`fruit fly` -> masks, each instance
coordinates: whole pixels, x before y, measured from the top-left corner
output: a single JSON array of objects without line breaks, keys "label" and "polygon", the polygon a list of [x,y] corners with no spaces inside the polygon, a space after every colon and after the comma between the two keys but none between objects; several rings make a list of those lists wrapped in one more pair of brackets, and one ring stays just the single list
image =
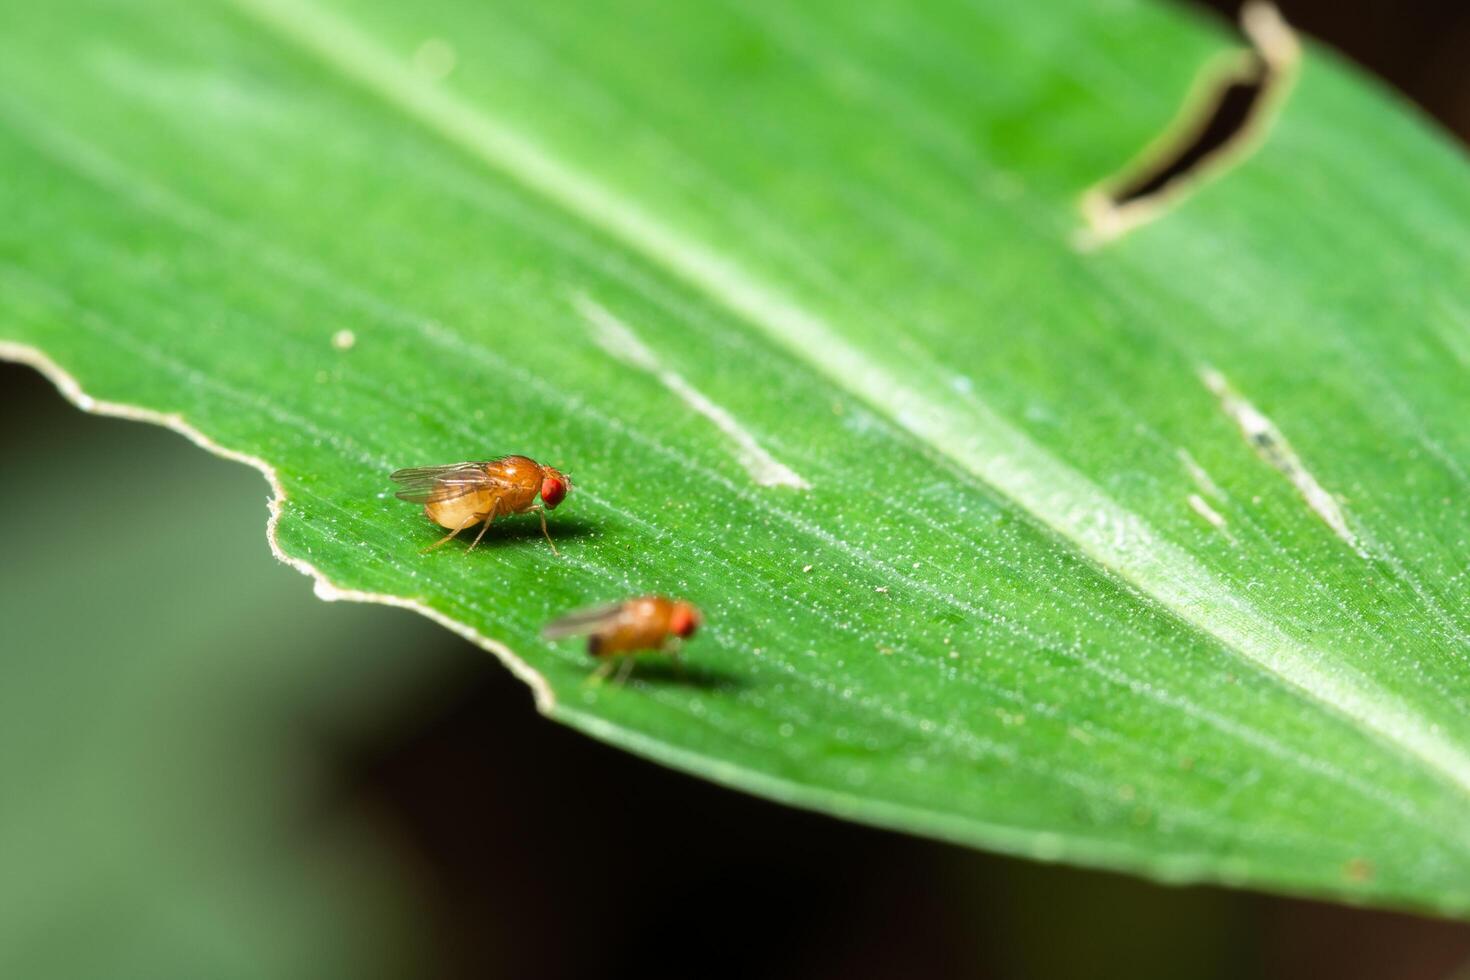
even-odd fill
[{"label": "fruit fly", "polygon": [[468,527],[483,522],[483,526],[469,548],[475,547],[496,518],[533,511],[540,517],[542,530],[554,554],[558,554],[548,530],[544,511],[556,508],[572,487],[571,479],[557,470],[520,455],[508,455],[491,460],[397,470],[390,478],[403,487],[395,493],[399,499],[424,505],[425,516],[451,532],[420,551],[425,552],[444,545]]},{"label": "fruit fly", "polygon": [[543,629],[543,637],[552,640],[586,634],[588,654],[604,662],[592,677],[598,681],[605,677],[620,659],[618,682],[625,680],[633,665],[633,655],[643,651],[667,652],[677,660],[679,644],[694,634],[702,620],[697,608],[689,602],[656,596],[629,599],[619,603],[573,612],[554,620]]}]

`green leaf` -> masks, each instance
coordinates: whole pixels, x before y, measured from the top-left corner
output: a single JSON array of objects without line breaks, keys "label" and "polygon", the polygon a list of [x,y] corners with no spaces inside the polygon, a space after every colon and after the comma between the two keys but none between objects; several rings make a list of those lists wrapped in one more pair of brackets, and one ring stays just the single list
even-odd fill
[{"label": "green leaf", "polygon": [[[548,714],[598,737],[715,780],[840,815],[1046,859],[1461,913],[1470,911],[1470,610],[1466,599],[1470,383],[1470,188],[1464,159],[1420,122],[1314,47],[1277,87],[1254,139],[1129,234],[1084,248],[1078,199],[1164,131],[1197,69],[1234,42],[1178,9],[1145,2],[601,2],[69,0],[0,13],[0,164],[7,221],[0,230],[0,329],[9,355],[45,366],[88,407],[163,420],[272,469],[283,497],[274,539],[283,555],[321,577],[324,596],[405,603],[478,640],[530,681]],[[532,517],[507,522],[480,548],[417,553],[436,530],[387,491],[389,470],[517,451],[571,470],[578,487],[552,520],[562,558],[551,555]],[[586,654],[537,637],[547,618],[582,605],[655,590],[690,597],[707,611],[686,679],[645,662],[628,686],[585,686]]]}]

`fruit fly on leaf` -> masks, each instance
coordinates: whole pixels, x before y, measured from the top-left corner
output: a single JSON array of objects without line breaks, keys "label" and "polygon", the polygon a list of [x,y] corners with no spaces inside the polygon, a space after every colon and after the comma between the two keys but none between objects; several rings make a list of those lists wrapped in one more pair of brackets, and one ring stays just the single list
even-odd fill
[{"label": "fruit fly on leaf", "polygon": [[552,621],[543,628],[543,637],[554,640],[577,635],[587,635],[589,655],[604,661],[592,678],[598,680],[606,677],[616,663],[621,659],[618,682],[625,680],[633,665],[633,655],[643,651],[667,652],[677,660],[680,643],[694,634],[702,620],[697,608],[689,602],[656,596],[629,599],[619,603],[573,612]]},{"label": "fruit fly on leaf", "polygon": [[403,487],[395,493],[399,499],[424,505],[424,515],[451,532],[420,551],[428,551],[443,545],[467,528],[481,522],[483,526],[469,548],[475,547],[496,518],[533,511],[540,517],[542,529],[554,554],[559,554],[549,535],[544,511],[557,507],[572,487],[570,479],[554,468],[542,465],[525,456],[509,455],[490,460],[397,470],[390,478]]}]

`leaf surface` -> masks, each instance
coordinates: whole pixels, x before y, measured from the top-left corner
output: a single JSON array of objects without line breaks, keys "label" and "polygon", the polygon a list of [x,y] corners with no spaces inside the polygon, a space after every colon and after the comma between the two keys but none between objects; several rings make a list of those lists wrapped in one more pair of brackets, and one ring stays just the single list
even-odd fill
[{"label": "leaf surface", "polygon": [[[1,333],[8,356],[32,360],[108,406],[164,420],[271,469],[283,495],[274,543],[336,596],[411,604],[496,651],[530,682],[552,717],[663,762],[779,799],[850,817],[1035,857],[1463,913],[1470,909],[1470,611],[1465,600],[1470,410],[1470,185],[1464,160],[1441,136],[1312,47],[1258,145],[1125,238],[1080,248],[1078,198],[1162,132],[1198,68],[1233,42],[1179,9],[1129,0],[1046,4],[503,2],[69,0],[0,14]],[[521,451],[573,473],[577,488],[551,519],[562,558],[552,556],[533,517],[505,522],[476,550],[416,551],[437,536],[416,507],[392,499],[389,471]],[[586,654],[539,639],[540,625],[569,609],[649,591],[687,596],[706,610],[687,679],[645,663],[628,686],[588,687]]]}]

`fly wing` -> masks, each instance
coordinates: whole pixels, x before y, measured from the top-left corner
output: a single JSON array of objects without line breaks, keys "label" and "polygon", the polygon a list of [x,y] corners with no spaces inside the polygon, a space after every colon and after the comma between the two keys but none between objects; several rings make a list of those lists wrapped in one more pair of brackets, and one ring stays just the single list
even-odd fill
[{"label": "fly wing", "polygon": [[585,635],[597,632],[614,622],[623,612],[625,604],[616,603],[575,611],[553,620],[542,629],[542,637],[552,640],[579,635]]},{"label": "fly wing", "polygon": [[497,481],[487,475],[484,462],[462,462],[448,465],[401,469],[391,474],[390,479],[401,486],[395,497],[409,502],[422,504],[451,500],[499,485]]}]

